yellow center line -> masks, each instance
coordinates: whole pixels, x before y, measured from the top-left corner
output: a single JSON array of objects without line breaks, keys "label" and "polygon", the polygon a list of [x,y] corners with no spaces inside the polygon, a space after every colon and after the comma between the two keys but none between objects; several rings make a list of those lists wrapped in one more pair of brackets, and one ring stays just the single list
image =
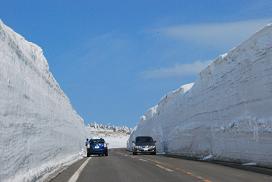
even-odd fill
[{"label": "yellow center line", "polygon": [[212,182],[210,180],[206,179],[204,180],[202,181],[204,182]]},{"label": "yellow center line", "polygon": [[194,175],[190,172],[186,172],[186,174],[191,176]]},{"label": "yellow center line", "polygon": [[196,178],[200,180],[204,180],[204,178],[200,176],[196,176]]},{"label": "yellow center line", "polygon": [[[182,168],[175,168],[169,164],[164,162],[164,163],[154,159],[149,159],[144,157],[144,159],[140,158],[138,158],[138,160],[146,162],[152,162],[156,164],[154,165],[169,172],[174,172],[176,169],[176,172],[181,172],[186,175],[197,179],[198,181],[207,182],[212,182],[212,181],[208,179],[198,175],[196,175],[192,172]],[[135,156],[127,155],[123,153],[119,152],[118,152],[119,154],[130,157],[133,159],[136,158]]]},{"label": "yellow center line", "polygon": [[[180,168],[175,168],[169,164],[160,162],[160,161],[153,159],[144,158],[148,161],[155,163],[158,168],[159,166],[164,168],[169,169],[172,171],[174,171],[174,168],[177,172],[181,172],[185,174],[203,182],[212,182],[212,181],[201,176],[197,175],[196,175],[190,171]],[[164,167],[165,166],[167,167]]]},{"label": "yellow center line", "polygon": [[[174,172],[176,170],[177,172],[181,172],[187,175],[195,178],[200,181],[205,182],[212,182],[212,181],[201,176],[196,175],[194,174],[190,171],[188,171],[182,168],[175,168],[170,165],[169,164],[158,161],[159,160],[144,158],[145,159],[139,158],[137,159],[144,162],[152,162],[156,164],[154,165],[169,172]],[[126,153],[116,152],[117,153],[120,155],[127,157],[129,157],[133,159],[137,158],[137,157],[125,154]]]},{"label": "yellow center line", "polygon": [[174,170],[167,168],[158,164],[156,164],[156,166],[166,171],[170,172],[174,172]]}]

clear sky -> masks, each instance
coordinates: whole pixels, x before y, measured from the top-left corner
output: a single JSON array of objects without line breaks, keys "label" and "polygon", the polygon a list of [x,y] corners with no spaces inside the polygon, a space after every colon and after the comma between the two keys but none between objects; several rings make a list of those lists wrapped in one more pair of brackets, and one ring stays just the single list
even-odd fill
[{"label": "clear sky", "polygon": [[196,79],[199,71],[205,67],[210,61],[238,44],[266,24],[272,21],[272,0],[208,0],[204,1],[194,0],[116,0],[11,0],[6,1],[0,0],[0,17],[3,22],[31,41],[42,47],[50,66],[51,71],[70,99],[74,107],[87,123],[94,121],[119,125],[126,125],[133,127],[138,121],[140,116],[149,108],[157,103],[161,97],[168,92]]}]

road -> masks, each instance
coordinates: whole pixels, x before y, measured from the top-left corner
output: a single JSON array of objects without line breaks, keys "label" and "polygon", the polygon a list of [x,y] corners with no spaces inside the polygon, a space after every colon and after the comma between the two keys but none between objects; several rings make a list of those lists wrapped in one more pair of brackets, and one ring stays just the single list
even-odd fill
[{"label": "road", "polygon": [[51,182],[126,182],[193,182],[197,181],[208,182],[239,182],[243,181],[248,182],[259,182],[272,181],[272,176],[262,174],[253,172],[210,163],[167,157],[159,155],[154,156],[152,155],[138,155],[134,156],[123,149],[116,149],[111,150],[108,157],[97,157],[93,156],[88,158],[85,158],[73,164],[56,176]]}]

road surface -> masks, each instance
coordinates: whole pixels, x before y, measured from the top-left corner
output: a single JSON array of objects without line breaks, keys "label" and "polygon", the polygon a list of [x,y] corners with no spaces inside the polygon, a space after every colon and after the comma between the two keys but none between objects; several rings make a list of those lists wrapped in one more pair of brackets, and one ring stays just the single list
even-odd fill
[{"label": "road surface", "polygon": [[57,175],[51,182],[126,182],[193,182],[197,181],[208,182],[239,182],[243,181],[248,182],[259,182],[272,181],[272,176],[229,167],[211,163],[187,160],[156,155],[157,156],[149,155],[138,155],[134,156],[123,149],[116,149],[111,150],[108,157],[97,157],[93,156],[88,158],[85,158],[75,163]]}]

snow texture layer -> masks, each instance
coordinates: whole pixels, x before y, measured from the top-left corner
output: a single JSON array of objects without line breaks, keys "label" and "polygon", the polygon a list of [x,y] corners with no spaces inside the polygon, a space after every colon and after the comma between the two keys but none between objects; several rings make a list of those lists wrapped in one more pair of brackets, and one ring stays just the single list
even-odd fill
[{"label": "snow texture layer", "polygon": [[158,151],[163,152],[204,158],[207,156],[211,156],[215,159],[240,162],[244,163],[249,162],[253,162],[263,166],[272,166],[272,76],[272,25],[268,25],[246,41],[226,54],[219,57],[199,74],[195,84],[186,85],[164,97],[156,106],[152,108],[143,116],[130,137],[128,147],[132,146],[131,142],[136,136],[143,135],[152,135],[157,141]]},{"label": "snow texture layer", "polygon": [[0,165],[0,181],[36,181],[44,174],[51,171],[60,165],[80,157],[79,153],[84,146],[84,140],[87,135],[82,119],[73,109],[68,99],[57,83],[52,75],[49,71],[48,65],[41,48],[34,44],[25,40],[24,38],[5,25],[0,21]]}]

